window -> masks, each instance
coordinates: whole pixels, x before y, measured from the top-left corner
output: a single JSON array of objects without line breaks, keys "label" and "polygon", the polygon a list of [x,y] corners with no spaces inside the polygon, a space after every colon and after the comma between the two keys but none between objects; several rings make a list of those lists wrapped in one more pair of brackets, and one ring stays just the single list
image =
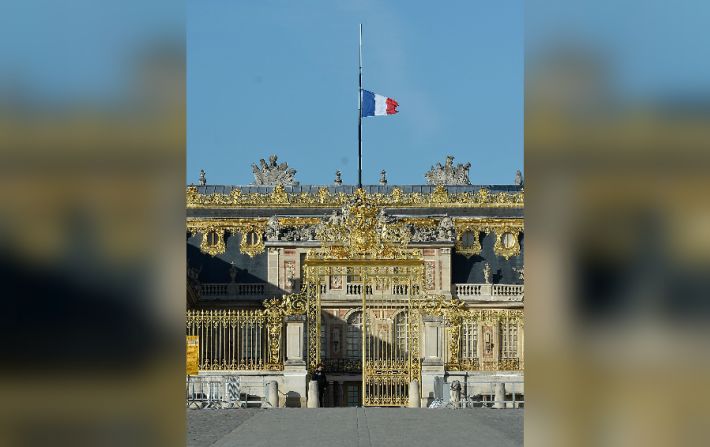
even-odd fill
[{"label": "window", "polygon": [[207,240],[206,245],[211,247],[217,245],[219,241],[219,236],[216,231],[211,231],[207,233],[206,242]]},{"label": "window", "polygon": [[477,349],[478,337],[478,324],[476,321],[464,320],[462,324],[461,351],[461,359],[474,359],[478,357]]},{"label": "window", "polygon": [[506,320],[501,323],[501,359],[518,359],[518,328],[517,323],[508,321]]},{"label": "window", "polygon": [[352,359],[360,359],[362,355],[362,312],[355,312],[349,317],[347,321],[346,344],[346,357]]},{"label": "window", "polygon": [[464,232],[461,237],[461,244],[464,248],[468,249],[473,248],[477,241],[477,236],[474,232],[469,230]]},{"label": "window", "polygon": [[516,242],[516,238],[514,234],[510,232],[504,232],[501,237],[502,243],[504,248],[509,249],[513,248]]}]

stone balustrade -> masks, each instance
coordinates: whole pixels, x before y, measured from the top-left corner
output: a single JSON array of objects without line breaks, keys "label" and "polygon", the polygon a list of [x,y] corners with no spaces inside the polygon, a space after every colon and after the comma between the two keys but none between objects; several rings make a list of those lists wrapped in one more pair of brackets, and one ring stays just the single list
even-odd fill
[{"label": "stone balustrade", "polygon": [[266,283],[206,283],[200,285],[201,296],[205,298],[215,298],[235,296],[263,296],[269,293],[273,293]]},{"label": "stone balustrade", "polygon": [[524,295],[524,285],[508,284],[454,284],[455,294],[460,297],[475,297],[475,299],[488,300],[492,300],[499,299],[517,301],[521,299]]}]

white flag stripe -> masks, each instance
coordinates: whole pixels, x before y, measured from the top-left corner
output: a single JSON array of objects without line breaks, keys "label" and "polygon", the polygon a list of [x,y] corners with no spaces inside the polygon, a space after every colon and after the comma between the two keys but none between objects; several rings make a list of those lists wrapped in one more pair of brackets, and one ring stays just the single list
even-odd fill
[{"label": "white flag stripe", "polygon": [[387,97],[377,94],[375,94],[375,116],[386,115],[387,115],[387,102],[386,104]]}]

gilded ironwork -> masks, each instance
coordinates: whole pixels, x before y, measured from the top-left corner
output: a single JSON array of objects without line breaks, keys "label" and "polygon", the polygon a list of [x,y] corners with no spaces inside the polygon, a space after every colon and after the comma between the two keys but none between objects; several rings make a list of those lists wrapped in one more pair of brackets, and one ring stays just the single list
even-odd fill
[{"label": "gilded ironwork", "polygon": [[207,228],[203,231],[200,247],[201,251],[209,254],[213,256],[224,253],[226,248],[224,237],[224,229],[215,227]]},{"label": "gilded ironwork", "polygon": [[385,215],[381,208],[362,189],[358,189],[352,202],[343,208],[341,212],[334,212],[327,221],[316,230],[316,237],[322,244],[322,248],[310,250],[308,256],[324,259],[402,259],[422,256],[418,250],[408,250],[407,246],[411,237],[411,233],[404,223],[394,218]]},{"label": "gilded ironwork", "polygon": [[[463,223],[456,226],[456,236],[455,247],[456,253],[463,255],[468,258],[474,255],[480,254],[482,250],[479,234],[480,232],[480,225],[469,223]],[[471,234],[474,239],[467,244],[464,244],[463,237],[468,234]]]},{"label": "gilded ironwork", "polygon": [[[256,219],[250,218],[246,219],[191,219],[187,221],[187,230],[193,234],[202,233],[202,240],[200,246],[201,251],[209,254],[213,256],[224,253],[226,249],[225,238],[225,233],[228,232],[233,235],[241,234],[241,238],[239,246],[241,252],[251,257],[264,252],[264,242],[267,220],[262,218]],[[209,238],[216,234],[217,241],[211,241]]]},{"label": "gilded ironwork", "polygon": [[[325,188],[312,193],[308,192],[295,193],[287,192],[283,186],[277,184],[271,193],[243,193],[238,187],[227,193],[200,194],[195,186],[186,187],[187,208],[237,207],[242,208],[283,208],[298,207],[321,208],[339,208],[351,202],[356,194],[347,194],[343,192],[331,193]],[[447,208],[522,208],[524,204],[524,191],[491,193],[486,187],[476,192],[449,193],[445,186],[439,185],[430,193],[406,193],[398,188],[393,188],[389,194],[381,193],[369,194],[374,204],[381,207]]]},{"label": "gilded ironwork", "polygon": [[187,310],[186,321],[187,336],[197,336],[199,340],[199,369],[203,371],[210,370],[279,370],[283,367],[280,355],[280,341],[275,345],[267,344],[268,332],[270,328],[266,328],[267,314],[262,308],[252,310]]},{"label": "gilded ironwork", "polygon": [[[480,254],[481,250],[480,236],[481,231],[487,234],[494,232],[496,236],[496,240],[493,247],[495,255],[504,257],[506,260],[513,256],[519,255],[521,251],[520,242],[520,234],[524,229],[524,224],[522,219],[479,218],[475,219],[463,219],[459,218],[454,220],[454,226],[456,230],[456,241],[455,246],[456,252],[467,257]],[[464,238],[466,234],[473,234],[474,239],[471,244],[467,246],[464,242]],[[506,244],[503,239],[504,235],[508,235],[513,239]]]},{"label": "gilded ironwork", "polygon": [[516,324],[522,328],[523,324],[523,311],[519,309],[489,309],[467,308],[464,302],[455,297],[449,298],[441,295],[434,297],[417,300],[416,306],[424,314],[442,317],[448,329],[449,336],[448,345],[449,360],[446,365],[447,369],[462,370],[514,370],[521,369],[521,362],[517,359],[504,359],[499,362],[484,361],[481,365],[478,359],[468,359],[462,360],[460,356],[461,340],[461,326],[464,321],[470,321],[478,323],[500,326],[503,322]]}]

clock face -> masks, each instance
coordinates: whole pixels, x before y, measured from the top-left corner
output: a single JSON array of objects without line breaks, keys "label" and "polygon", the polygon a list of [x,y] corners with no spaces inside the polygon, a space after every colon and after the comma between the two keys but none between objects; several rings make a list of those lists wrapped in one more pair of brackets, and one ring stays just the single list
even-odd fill
[{"label": "clock face", "polygon": [[515,246],[516,242],[516,238],[514,234],[510,232],[504,232],[501,238],[503,247],[507,249],[513,248]]}]

